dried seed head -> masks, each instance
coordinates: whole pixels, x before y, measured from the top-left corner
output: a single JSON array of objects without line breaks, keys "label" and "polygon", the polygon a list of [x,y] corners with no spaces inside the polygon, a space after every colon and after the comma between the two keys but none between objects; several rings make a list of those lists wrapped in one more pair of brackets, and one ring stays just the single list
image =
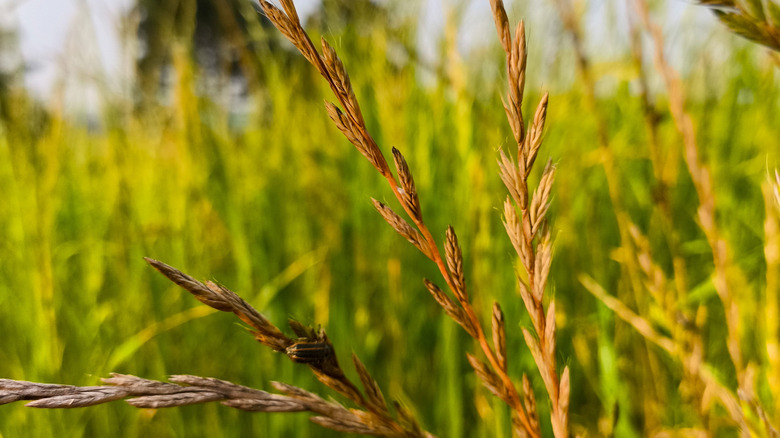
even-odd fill
[{"label": "dried seed head", "polygon": [[391,227],[397,231],[400,235],[404,237],[430,259],[433,259],[432,252],[427,242],[421,234],[387,206],[384,204],[372,198],[372,202],[377,210]]},{"label": "dried seed head", "polygon": [[324,384],[359,405],[361,405],[365,402],[359,390],[344,376],[343,371],[334,369],[328,370],[327,372],[315,367],[310,367],[314,375]]},{"label": "dried seed head", "polygon": [[541,303],[546,286],[552,259],[552,248],[550,232],[548,227],[544,227],[541,232],[540,238],[536,247],[534,271],[534,285],[533,296],[536,302]]},{"label": "dried seed head", "polygon": [[327,72],[319,54],[310,39],[301,26],[299,18],[294,6],[290,0],[282,0],[283,7],[286,12],[283,12],[265,0],[259,0],[263,12],[277,29],[290,41],[309,62],[317,68],[321,75],[326,76]]},{"label": "dried seed head", "polygon": [[532,323],[535,328],[540,327],[541,322],[538,313],[535,311],[536,307],[536,301],[532,295],[528,285],[525,281],[518,277],[518,283],[520,291],[520,295],[527,310],[531,318]]},{"label": "dried seed head", "polygon": [[298,338],[306,340],[310,342],[318,342],[322,340],[318,336],[317,332],[311,327],[305,325],[291,318],[288,319],[288,324]]},{"label": "dried seed head", "polygon": [[329,102],[325,102],[326,111],[337,127],[342,133],[375,168],[383,175],[389,175],[389,169],[386,161],[380,150],[370,137],[366,137],[358,126],[344,113],[334,104]]},{"label": "dried seed head", "polygon": [[498,162],[501,178],[504,184],[517,204],[522,209],[527,208],[527,188],[526,181],[523,177],[523,173],[519,171],[518,166],[514,164],[512,160],[502,151],[500,151],[500,158]]},{"label": "dried seed head", "polygon": [[515,107],[508,102],[503,96],[501,99],[504,110],[512,132],[517,144],[520,145],[522,142],[522,138],[523,124],[522,115],[519,117],[516,116],[515,111]]},{"label": "dried seed head", "polygon": [[323,427],[343,433],[367,435],[382,435],[379,431],[364,424],[352,413],[350,417],[345,416],[339,417],[329,417],[319,416],[311,417],[310,421]]},{"label": "dried seed head", "polygon": [[515,250],[524,266],[528,266],[528,259],[526,247],[524,243],[524,240],[521,222],[516,210],[509,197],[507,196],[504,205],[504,216],[503,223],[508,236]]},{"label": "dried seed head", "polygon": [[292,0],[280,0],[281,4],[290,20],[297,26],[300,26],[300,20],[297,13],[296,9]]},{"label": "dried seed head", "polygon": [[400,198],[406,208],[417,221],[422,221],[421,209],[412,174],[405,159],[398,149],[393,146],[392,150],[394,161],[397,171],[402,191],[399,191]]},{"label": "dried seed head", "polygon": [[376,413],[368,410],[351,409],[352,413],[359,418],[361,424],[365,425],[374,430],[373,435],[388,436],[398,435],[399,424],[385,415]]},{"label": "dried seed head", "polygon": [[422,430],[420,426],[415,417],[407,407],[397,401],[394,401],[393,404],[396,412],[398,416],[399,421],[404,428],[405,429],[412,432],[415,436],[419,436],[423,435]]},{"label": "dried seed head", "polygon": [[140,408],[154,408],[173,407],[218,401],[227,406],[248,411],[269,412],[295,412],[308,411],[318,414],[316,423],[339,430],[378,436],[398,436],[401,431],[407,436],[425,436],[419,427],[406,427],[392,420],[391,416],[370,410],[347,409],[336,401],[326,401],[314,394],[297,387],[272,381],[272,385],[287,395],[273,394],[218,379],[187,375],[170,376],[171,383],[143,379],[135,376],[112,373],[112,377],[103,380],[108,386],[93,386],[79,387],[67,385],[47,385],[35,383],[0,379],[0,395],[7,391],[12,392],[27,400],[36,400],[26,406],[45,408],[71,408],[109,402],[118,398],[133,397],[127,403]]},{"label": "dried seed head", "polygon": [[170,280],[191,293],[200,301],[209,306],[221,311],[232,312],[251,327],[257,340],[277,351],[283,351],[294,342],[287,337],[266,318],[234,292],[220,285],[210,282],[202,283],[174,268],[166,264],[150,258],[144,258],[148,263]]},{"label": "dried seed head", "polygon": [[504,5],[502,0],[491,0],[490,3],[493,13],[493,15],[500,42],[507,53],[511,50],[511,38],[508,20]]},{"label": "dried seed head", "polygon": [[[562,416],[564,432],[568,431],[568,412],[570,396],[570,380],[569,369],[567,365],[564,369],[561,375],[559,386],[558,409]],[[565,433],[563,436],[567,436]]]},{"label": "dried seed head", "polygon": [[467,356],[470,364],[478,377],[486,388],[497,397],[511,406],[512,402],[506,387],[504,385],[500,378],[495,374],[491,368],[471,354],[467,352]]},{"label": "dried seed head", "polygon": [[547,313],[545,319],[545,327],[543,343],[542,347],[543,349],[548,363],[551,364],[550,368],[555,369],[555,363],[556,359],[555,356],[556,340],[555,335],[556,331],[555,310],[555,300],[551,299],[549,304]]},{"label": "dried seed head", "polygon": [[523,328],[522,330],[526,344],[531,352],[535,363],[547,388],[558,388],[554,383],[554,378],[551,374],[551,370],[546,365],[546,358],[536,337],[527,329]]},{"label": "dried seed head", "polygon": [[374,154],[365,144],[359,129],[345,113],[333,103],[325,102],[326,111],[333,122],[346,138],[376,167]]},{"label": "dried seed head", "polygon": [[508,97],[508,104],[511,114],[510,121],[515,139],[519,145],[523,143],[525,136],[525,129],[522,111],[522,105],[524,93],[526,70],[527,55],[524,22],[520,21],[516,29],[513,43],[507,59],[507,66],[509,86]]},{"label": "dried seed head", "polygon": [[156,395],[139,397],[127,400],[127,403],[138,408],[150,409],[154,409],[183,406],[210,402],[215,401],[224,400],[224,396],[216,392],[204,391],[182,391],[174,394]]},{"label": "dried seed head", "polygon": [[534,430],[539,430],[539,420],[537,406],[535,396],[533,390],[529,380],[524,373],[522,378],[523,394],[524,398],[523,402],[525,409],[529,414],[529,418]]},{"label": "dried seed head", "polygon": [[260,0],[260,5],[264,14],[279,31],[289,40],[297,46],[298,36],[297,37],[296,27],[286,14],[272,4],[264,0]]},{"label": "dried seed head", "polygon": [[506,340],[504,316],[502,311],[498,302],[494,302],[492,317],[492,333],[494,348],[496,352],[496,357],[501,368],[505,373],[507,369]]},{"label": "dried seed head", "polygon": [[91,406],[125,398],[129,395],[127,391],[119,388],[107,387],[83,387],[67,395],[53,396],[36,400],[26,404],[27,407],[40,408],[74,408]]},{"label": "dried seed head", "polygon": [[520,421],[517,413],[513,411],[511,415],[512,427],[515,436],[519,438],[528,438],[529,436],[524,423]]},{"label": "dried seed head", "polygon": [[460,307],[436,285],[432,282],[424,278],[424,283],[426,287],[440,306],[446,311],[444,312],[453,319],[457,320],[460,316]]},{"label": "dried seed head", "polygon": [[548,93],[545,93],[541,99],[538,105],[533,122],[529,130],[527,137],[524,141],[526,161],[526,173],[525,177],[527,178],[534,163],[541,145],[546,117],[548,101]]},{"label": "dried seed head", "polygon": [[220,294],[216,293],[201,282],[186,274],[162,262],[149,258],[144,258],[145,261],[171,281],[188,291],[197,299],[207,305],[218,310],[228,312],[232,311],[232,305],[223,298]]},{"label": "dried seed head", "polygon": [[477,337],[477,331],[461,307],[460,307],[436,285],[427,279],[424,279],[425,286],[444,310],[447,315],[465,329],[469,335],[475,338]]},{"label": "dried seed head", "polygon": [[363,145],[358,132],[349,119],[335,104],[326,101],[325,104],[326,110],[330,118],[347,139],[365,156],[370,159],[366,152],[362,150]]},{"label": "dried seed head", "polygon": [[306,406],[299,402],[283,396],[277,396],[273,398],[259,400],[257,399],[234,399],[221,401],[221,405],[249,412],[265,412],[269,413],[292,412],[302,412],[310,410]]},{"label": "dried seed head", "polygon": [[543,223],[544,223],[545,217],[550,205],[550,198],[556,170],[556,166],[552,164],[552,160],[548,160],[543,173],[542,177],[538,186],[534,192],[530,208],[530,217],[532,224],[531,236],[534,237]]},{"label": "dried seed head", "polygon": [[340,102],[344,105],[347,113],[357,126],[364,128],[365,123],[348,74],[344,64],[330,44],[323,38],[321,38],[321,43],[323,54],[323,62],[332,81],[331,85],[335,94],[339,97]]},{"label": "dried seed head", "polygon": [[452,226],[448,226],[446,233],[445,244],[445,253],[449,270],[455,287],[455,295],[459,302],[463,304],[468,303],[469,301],[466,289],[465,277],[463,269],[463,261],[462,252],[460,247],[454,230]]},{"label": "dried seed head", "polygon": [[277,351],[284,351],[285,348],[294,342],[287,337],[265,317],[234,292],[221,285],[219,285],[209,281],[205,283],[206,287],[230,305],[232,312],[248,325],[254,329],[252,332],[258,341],[272,348]]},{"label": "dried seed head", "polygon": [[365,366],[353,352],[352,358],[355,368],[360,378],[369,401],[370,401],[375,408],[382,412],[387,412],[387,405],[381,390],[375,379],[371,376]]},{"label": "dried seed head", "polygon": [[519,102],[522,103],[522,95],[525,83],[524,79],[527,63],[527,45],[524,21],[520,20],[517,25],[515,30],[513,48],[512,59],[514,62],[513,66],[522,77],[519,77],[518,86],[520,93],[520,97]]}]

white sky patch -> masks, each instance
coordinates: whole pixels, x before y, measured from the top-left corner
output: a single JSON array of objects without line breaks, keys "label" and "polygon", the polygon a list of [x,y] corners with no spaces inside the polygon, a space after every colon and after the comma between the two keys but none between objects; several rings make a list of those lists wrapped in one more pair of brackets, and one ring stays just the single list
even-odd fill
[{"label": "white sky patch", "polygon": [[[103,92],[120,92],[131,79],[135,54],[123,40],[122,29],[122,20],[135,4],[135,0],[0,0],[0,14],[14,16],[19,34],[21,54],[26,66],[25,81],[27,87],[37,96],[44,99],[49,98],[59,83],[86,82],[93,81],[95,86]],[[306,17],[316,10],[321,0],[297,0],[296,4],[302,17]]]},{"label": "white sky patch", "polygon": [[119,21],[133,3],[129,0],[26,0],[19,3],[15,9],[18,25],[22,55],[28,69],[25,79],[28,86],[37,94],[43,96],[49,95],[61,71],[73,72],[86,67],[78,64],[86,56],[92,55],[90,61],[98,63],[92,76],[110,73],[119,63],[121,49],[117,32]]},{"label": "white sky patch", "polygon": [[31,0],[19,4],[15,10],[18,22],[20,47],[27,70],[25,80],[28,86],[38,94],[48,94],[56,73],[57,54],[62,48],[62,43],[75,9],[74,5],[69,2],[48,2],[44,0]]},{"label": "white sky patch", "polygon": [[[77,89],[76,97],[80,99],[97,99],[104,93],[127,93],[132,82],[135,58],[133,34],[121,36],[123,27],[134,33],[134,28],[122,25],[122,20],[136,0],[0,0],[0,15],[14,17],[19,32],[21,53],[26,66],[25,82],[35,95],[46,100],[58,89]],[[488,2],[484,0],[418,0],[426,3],[420,8],[418,46],[424,60],[434,61],[438,56],[447,17],[456,7],[465,7],[457,41],[458,50],[467,56],[470,50],[495,43],[496,37]],[[675,66],[684,72],[693,60],[684,53],[694,47],[706,47],[708,38],[715,32],[728,33],[716,25],[712,13],[683,1],[667,1],[659,17],[665,29],[668,55]],[[627,43],[627,9],[622,1],[617,7],[610,1],[592,0],[584,25],[589,31],[586,37],[588,53],[619,58]],[[537,26],[529,33],[534,41],[545,40],[545,31],[538,26],[555,26],[556,18],[548,1],[540,0],[537,6],[514,1],[506,1],[512,23],[523,15]],[[304,19],[319,7],[320,0],[295,0],[300,13]]]}]

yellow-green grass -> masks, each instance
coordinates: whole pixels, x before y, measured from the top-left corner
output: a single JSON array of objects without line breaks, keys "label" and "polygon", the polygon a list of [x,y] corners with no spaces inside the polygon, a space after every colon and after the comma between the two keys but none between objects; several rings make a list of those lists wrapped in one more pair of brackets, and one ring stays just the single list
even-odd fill
[{"label": "yellow-green grass", "polygon": [[[329,394],[305,369],[257,344],[230,315],[214,314],[150,269],[141,257],[152,256],[200,278],[217,280],[240,294],[281,327],[288,316],[326,328],[344,362],[354,350],[389,396],[413,407],[426,428],[441,436],[510,436],[508,410],[477,382],[464,356],[476,347],[431,299],[420,279],[437,278],[435,268],[390,229],[374,210],[368,197],[395,204],[376,173],[332,125],[321,104],[327,94],[304,62],[277,63],[268,55],[261,57],[265,83],[244,125],[236,126],[227,110],[194,92],[194,84],[183,79],[175,88],[171,105],[151,113],[129,115],[117,107],[102,114],[104,128],[94,133],[59,113],[39,125],[23,95],[12,96],[15,114],[0,126],[0,334],[0,377],[90,386],[113,371],[160,379],[172,373],[212,376],[267,390],[274,379]],[[617,436],[643,436],[645,423],[659,421],[669,427],[699,426],[693,407],[679,396],[680,366],[635,333],[584,290],[577,277],[587,273],[615,295],[628,295],[615,249],[619,236],[599,157],[594,124],[577,85],[551,83],[530,67],[528,104],[538,101],[540,82],[551,91],[547,134],[541,154],[559,163],[550,216],[556,248],[550,282],[557,300],[559,361],[572,371],[571,430],[589,429],[593,437],[614,420]],[[506,316],[511,375],[530,374],[546,429],[544,390],[519,328],[529,324],[514,284],[515,257],[500,220],[504,192],[496,166],[497,149],[512,139],[499,100],[503,81],[481,81],[456,62],[453,73],[467,75],[466,85],[441,78],[436,85],[421,85],[415,67],[395,68],[376,50],[390,38],[379,29],[359,43],[347,29],[344,36],[328,35],[347,65],[370,130],[388,158],[392,145],[402,150],[414,174],[427,224],[440,235],[452,223],[464,250],[467,280],[479,311],[487,321],[493,299],[501,301]],[[762,322],[766,268],[763,253],[764,204],[760,188],[768,168],[780,163],[780,96],[776,71],[755,60],[757,48],[735,45],[732,62],[717,67],[724,89],[710,90],[692,73],[696,95],[690,106],[705,159],[713,172],[719,221],[740,272],[733,274],[745,318],[743,354],[758,363],[760,376],[768,371]],[[86,409],[55,411],[26,409],[20,403],[0,407],[0,434],[5,437],[30,436],[329,436],[330,432],[308,424],[305,414],[250,414],[212,405],[143,412],[118,402]],[[663,250],[640,103],[627,78],[598,98],[606,116],[628,215],[654,241],[656,262],[670,273],[670,260]],[[711,283],[712,262],[706,240],[695,224],[696,193],[678,156],[678,184],[671,188],[673,215],[689,270],[689,303],[708,307],[707,359],[727,387],[736,387],[725,344],[724,314]],[[679,147],[679,139],[659,97],[661,145]],[[198,75],[190,63],[180,57],[174,65],[184,78]],[[775,406],[776,387],[761,394],[768,406]],[[488,57],[501,72],[500,56]]]}]

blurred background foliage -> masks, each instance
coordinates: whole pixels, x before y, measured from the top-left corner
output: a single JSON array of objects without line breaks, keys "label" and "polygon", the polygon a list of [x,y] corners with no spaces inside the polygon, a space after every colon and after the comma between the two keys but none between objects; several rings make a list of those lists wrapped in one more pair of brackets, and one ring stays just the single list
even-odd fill
[{"label": "blurred background foliage", "polygon": [[[330,96],[317,75],[246,0],[141,0],[127,15],[126,43],[136,48],[134,74],[127,94],[101,93],[96,111],[71,111],[64,89],[46,104],[30,96],[23,86],[25,67],[4,61],[0,84],[0,276],[0,377],[91,386],[112,371],[159,379],[174,373],[211,376],[266,390],[275,379],[330,396],[305,368],[257,345],[231,315],[215,315],[148,267],[141,257],[154,257],[202,279],[213,279],[235,290],[280,326],[289,317],[326,328],[343,361],[355,351],[391,397],[416,410],[425,427],[442,437],[510,436],[508,410],[478,384],[464,356],[476,346],[434,303],[422,285],[422,277],[438,279],[437,270],[377,216],[368,198],[393,199],[378,175],[332,126],[321,105]],[[325,35],[343,58],[374,137],[386,153],[395,145],[405,154],[416,179],[427,223],[441,234],[452,223],[464,249],[469,287],[487,322],[493,299],[501,302],[507,319],[511,373],[528,373],[543,401],[544,389],[519,329],[529,323],[514,284],[515,258],[498,213],[505,194],[496,167],[497,150],[511,140],[499,97],[504,89],[504,61],[490,21],[476,22],[468,1],[436,6],[444,25],[433,50],[421,50],[423,3],[325,0],[306,21],[313,38]],[[550,284],[557,298],[560,362],[570,366],[572,375],[571,428],[589,435],[648,436],[668,429],[711,428],[714,436],[737,436],[717,408],[704,424],[695,407],[702,400],[681,390],[681,366],[640,336],[585,291],[577,277],[586,273],[617,297],[633,295],[619,252],[620,236],[601,161],[597,119],[576,71],[573,46],[549,1],[510,2],[513,22],[524,16],[529,35],[527,106],[531,112],[543,90],[551,92],[548,126],[542,154],[559,164],[551,213],[556,245]],[[719,224],[729,245],[744,325],[741,335],[746,358],[757,364],[762,401],[776,414],[780,389],[768,383],[767,339],[766,296],[779,293],[767,285],[764,184],[767,172],[780,164],[780,82],[777,58],[720,27],[688,25],[714,19],[700,6],[677,18],[678,3],[656,2],[652,11],[667,31],[668,54],[678,61],[703,158],[713,174]],[[648,77],[661,149],[679,152],[681,140],[670,117],[659,73],[653,70],[647,38],[645,55],[637,65],[627,44],[626,10],[581,1],[576,11],[595,76],[597,109],[604,119],[622,193],[623,209],[650,240],[656,262],[671,277],[671,259],[658,217],[658,182],[654,176],[638,81],[640,70]],[[332,436],[308,422],[305,414],[248,414],[213,405],[143,412],[119,402],[85,409],[52,411],[26,409],[19,403],[0,408],[0,435],[5,437],[86,436]],[[707,308],[706,361],[726,387],[737,387],[726,349],[723,310],[712,285],[712,255],[695,219],[698,199],[680,155],[670,155],[663,170],[671,179],[668,202],[687,268],[688,305]],[[6,30],[0,37],[4,59],[18,59],[14,32]]]}]

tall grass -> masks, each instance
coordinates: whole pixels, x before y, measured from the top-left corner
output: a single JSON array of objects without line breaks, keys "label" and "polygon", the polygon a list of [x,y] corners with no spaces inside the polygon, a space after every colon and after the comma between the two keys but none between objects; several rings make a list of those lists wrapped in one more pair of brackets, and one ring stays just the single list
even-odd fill
[{"label": "tall grass", "polygon": [[[267,390],[272,379],[325,393],[323,385],[279,355],[258,347],[225,315],[214,315],[150,270],[141,257],[159,258],[193,275],[229,285],[279,326],[290,316],[325,326],[340,358],[356,352],[389,396],[413,408],[425,428],[443,436],[509,436],[509,411],[475,380],[464,354],[475,349],[472,341],[445,317],[423,289],[419,278],[438,278],[436,270],[380,220],[368,200],[371,195],[384,202],[395,198],[376,174],[331,125],[321,107],[327,92],[303,63],[288,65],[262,55],[264,87],[254,90],[246,123],[237,128],[230,112],[196,89],[199,71],[180,48],[174,64],[177,78],[170,105],[149,114],[131,114],[118,105],[102,113],[102,130],[90,131],[60,112],[41,117],[21,92],[11,96],[13,112],[0,126],[0,222],[2,253],[0,267],[0,377],[91,386],[112,371],[160,379],[172,373],[212,376]],[[576,433],[642,436],[668,429],[709,429],[728,436],[737,432],[729,417],[716,409],[704,418],[697,407],[703,394],[686,380],[678,362],[638,334],[584,289],[579,279],[583,273],[645,317],[662,336],[672,331],[631,283],[619,225],[603,167],[598,120],[584,85],[552,81],[543,155],[553,157],[558,166],[551,210],[555,255],[550,278],[557,305],[558,361],[571,369],[571,429]],[[413,63],[398,66],[385,57],[383,48],[414,40],[413,28],[397,33],[348,27],[325,30],[347,66],[368,127],[387,155],[394,144],[403,150],[413,172],[428,226],[440,234],[452,223],[464,252],[466,277],[479,315],[487,322],[493,298],[502,304],[507,326],[510,376],[530,375],[543,419],[548,417],[544,385],[519,333],[531,324],[515,286],[513,248],[505,236],[499,212],[505,195],[495,162],[496,150],[511,138],[501,107],[502,83],[452,56],[432,86],[418,79],[432,72]],[[684,76],[683,89],[692,91],[687,104],[718,199],[716,218],[736,269],[729,272],[741,306],[740,330],[744,355],[755,367],[757,397],[778,425],[776,358],[765,346],[778,336],[771,311],[777,261],[772,258],[771,188],[761,194],[768,170],[780,162],[780,94],[776,71],[758,48],[730,39],[729,62],[701,60]],[[686,270],[684,310],[703,308],[704,361],[721,384],[736,393],[738,375],[730,363],[723,309],[711,280],[712,258],[706,237],[695,221],[698,196],[679,153],[681,143],[661,90],[652,102],[665,186],[656,177],[641,96],[636,91],[638,73],[622,77],[594,77],[607,90],[593,96],[608,137],[622,209],[646,237],[654,263],[672,280],[674,265],[658,203],[667,202]],[[305,415],[246,414],[213,405],[143,412],[119,403],[79,410],[38,411],[11,404],[0,409],[0,433],[6,436],[110,436],[221,436],[329,434],[310,427]],[[530,67],[526,102],[537,102],[546,78]],[[571,57],[555,65],[562,70],[548,77],[565,77],[576,65]],[[501,71],[500,51],[482,54]],[[659,78],[649,63],[643,63],[644,75]],[[529,45],[549,46],[533,33]],[[262,33],[261,48],[277,36]],[[628,52],[619,65],[633,64]],[[536,30],[546,23],[527,22]]]}]

